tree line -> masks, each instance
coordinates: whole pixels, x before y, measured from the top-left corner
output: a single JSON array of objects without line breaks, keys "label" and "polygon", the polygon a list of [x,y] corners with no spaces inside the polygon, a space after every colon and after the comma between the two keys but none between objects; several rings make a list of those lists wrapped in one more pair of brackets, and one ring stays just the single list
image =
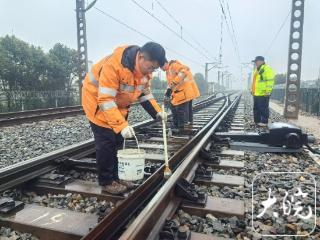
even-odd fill
[{"label": "tree line", "polygon": [[[30,92],[49,91],[64,91],[67,93],[71,93],[77,78],[76,69],[77,71],[77,51],[57,42],[47,53],[41,48],[30,44],[13,36],[6,35],[0,38],[0,88],[1,96],[0,109],[5,110],[19,110],[21,106],[21,101],[23,101],[27,109],[33,108],[46,107],[54,101],[53,97],[46,99],[37,99],[31,98],[21,99],[17,99],[13,93],[26,91]],[[65,104],[72,104],[74,100],[70,97],[65,99]]]},{"label": "tree line", "polygon": [[[78,88],[77,63],[78,65],[77,51],[66,46],[60,43],[56,43],[47,53],[41,48],[28,43],[12,35],[7,35],[0,38],[0,112],[9,111],[15,111],[23,109],[31,109],[53,107],[57,104],[57,100],[56,93],[58,93],[59,106],[71,105],[76,103],[79,104],[78,100],[74,96],[75,90],[78,95]],[[208,86],[202,73],[196,73],[194,77],[202,94],[207,92]],[[152,89],[165,90],[167,87],[167,82],[155,76],[152,81]],[[43,91],[43,97],[40,96]]]}]

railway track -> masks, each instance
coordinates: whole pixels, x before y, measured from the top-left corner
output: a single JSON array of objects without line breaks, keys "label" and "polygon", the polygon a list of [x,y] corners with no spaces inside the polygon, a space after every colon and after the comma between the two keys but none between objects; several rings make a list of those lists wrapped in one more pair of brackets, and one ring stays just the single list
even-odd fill
[{"label": "railway track", "polygon": [[0,127],[14,125],[31,122],[51,119],[58,118],[62,118],[68,116],[73,116],[81,114],[84,114],[82,107],[83,106],[66,106],[68,107],[51,108],[26,111],[12,112],[4,113],[0,113]]},{"label": "railway track", "polygon": [[[177,209],[183,209],[190,215],[206,216],[209,213],[218,216],[244,216],[244,202],[236,200],[212,198],[207,196],[202,192],[196,191],[191,183],[195,180],[199,183],[212,184],[233,184],[237,185],[237,180],[240,185],[243,179],[230,176],[217,175],[213,176],[211,175],[197,178],[197,174],[204,165],[204,160],[198,155],[202,148],[209,149],[211,146],[211,139],[212,135],[221,125],[226,120],[230,122],[239,103],[239,98],[236,98],[230,105],[226,105],[220,115],[216,115],[216,118],[211,120],[209,129],[203,133],[200,140],[193,148],[170,178],[161,188],[153,198],[118,239],[200,239],[223,239],[210,236],[204,234],[192,233],[184,227],[181,227],[171,220]],[[232,168],[239,168],[243,167],[243,163],[226,159],[218,163],[205,163],[205,167]],[[191,203],[188,198],[191,193],[198,194],[198,203]],[[241,127],[243,119],[243,115],[236,118],[237,124]],[[228,153],[219,153],[227,157]]]},{"label": "railway track", "polygon": [[[113,239],[121,234],[125,226],[156,192],[164,184],[163,173],[163,150],[160,123],[155,121],[145,121],[134,126],[140,143],[140,147],[147,152],[145,173],[145,178],[141,181],[136,183],[136,188],[121,196],[114,196],[102,191],[95,180],[95,156],[94,144],[91,140],[75,145],[32,159],[5,168],[0,171],[1,210],[0,225],[11,227],[21,231],[30,232],[41,239]],[[184,130],[183,134],[178,137],[173,136],[168,138],[169,144],[170,165],[172,169],[180,169],[185,158],[205,135],[214,124],[218,124],[225,114],[230,102],[229,98],[223,96],[218,98],[211,97],[196,104],[195,109],[194,123]],[[87,198],[95,204],[88,206],[82,206]],[[134,141],[126,141],[127,146],[134,146]],[[86,179],[89,174],[92,179]]]},{"label": "railway track", "polygon": [[[72,106],[53,108],[24,111],[1,113],[0,114],[0,127],[10,126],[20,124],[53,119],[79,115],[84,114],[84,112],[82,108],[82,106],[78,105],[76,106]],[[139,103],[135,103],[131,105],[132,107],[137,105],[141,105]],[[159,99],[162,100],[162,98]]]},{"label": "railway track", "polygon": [[[284,153],[279,155],[275,154],[248,153],[231,150],[228,142],[218,137],[220,132],[245,132],[245,102],[234,101],[214,123],[190,152],[172,175],[159,190],[152,199],[119,237],[120,240],[141,239],[176,240],[214,240],[237,239],[241,240],[258,239],[296,239],[295,235],[303,237],[300,239],[320,239],[320,222],[315,220],[319,217],[320,197],[315,200],[316,196],[315,181],[319,181],[319,169],[314,161],[304,152],[297,154]],[[256,216],[264,209],[258,202],[266,201],[268,194],[267,186],[271,186],[272,196],[276,196],[278,200],[283,198],[285,190],[290,194],[296,193],[298,186],[310,199],[300,202],[304,209],[301,213],[308,214],[306,201],[315,210],[310,220],[301,221],[297,218],[291,216],[284,216],[284,220],[278,221],[276,217],[272,218],[272,210],[277,209],[280,217],[283,208],[282,201],[273,208],[266,211],[267,215],[260,218]],[[200,153],[205,149],[209,151],[211,158],[207,159]],[[290,171],[302,172],[291,176]],[[212,163],[212,159],[219,160]],[[296,166],[294,170],[291,165]],[[291,197],[293,207],[294,202]]]}]

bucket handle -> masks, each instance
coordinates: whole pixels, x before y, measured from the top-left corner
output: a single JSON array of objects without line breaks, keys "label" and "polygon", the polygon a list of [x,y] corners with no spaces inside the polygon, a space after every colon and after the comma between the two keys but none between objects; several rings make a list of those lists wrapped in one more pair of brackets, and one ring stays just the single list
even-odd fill
[{"label": "bucket handle", "polygon": [[[138,148],[139,154],[140,152],[140,148],[138,140],[135,134],[136,133],[133,134],[136,141],[136,143]],[[124,138],[123,149],[124,151],[125,147],[125,144],[126,138]]]}]

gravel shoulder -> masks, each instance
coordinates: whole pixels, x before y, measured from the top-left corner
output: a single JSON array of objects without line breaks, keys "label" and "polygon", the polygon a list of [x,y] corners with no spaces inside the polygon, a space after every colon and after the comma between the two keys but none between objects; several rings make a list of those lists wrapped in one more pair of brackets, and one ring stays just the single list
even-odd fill
[{"label": "gravel shoulder", "polygon": [[[53,119],[49,121],[42,121],[0,128],[0,169],[14,164],[23,161],[42,155],[67,146],[87,140],[93,137],[88,120],[84,115],[77,115],[79,116],[68,117],[60,119]],[[152,118],[139,104],[131,107],[129,114],[129,124],[132,124],[144,121]],[[195,103],[204,99],[208,96],[201,96],[193,102]]]},{"label": "gravel shoulder", "polygon": [[[80,116],[69,117],[61,119],[54,119],[50,121],[43,121],[1,128],[0,135],[0,168],[2,168],[46,153],[80,142],[87,140],[93,137],[88,120],[84,115],[78,115]],[[151,118],[147,112],[139,105],[131,108],[129,115],[129,123],[133,124],[134,123],[146,120]]]},{"label": "gravel shoulder", "polygon": [[[307,132],[314,135],[317,139],[319,142],[320,138],[320,119],[317,117],[300,113],[298,119],[291,119],[287,121],[306,130],[306,132]],[[284,106],[274,101],[270,101],[270,108],[276,112],[280,114],[283,114],[283,108]]]}]

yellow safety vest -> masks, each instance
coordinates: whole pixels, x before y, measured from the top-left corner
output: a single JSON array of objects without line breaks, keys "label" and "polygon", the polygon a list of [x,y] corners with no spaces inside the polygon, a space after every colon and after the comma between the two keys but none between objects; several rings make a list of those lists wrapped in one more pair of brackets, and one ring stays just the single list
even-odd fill
[{"label": "yellow safety vest", "polygon": [[272,91],[275,81],[275,74],[271,67],[265,64],[264,64],[260,66],[259,70],[256,68],[253,74],[253,78],[251,91],[253,96],[263,96],[270,95]]}]

